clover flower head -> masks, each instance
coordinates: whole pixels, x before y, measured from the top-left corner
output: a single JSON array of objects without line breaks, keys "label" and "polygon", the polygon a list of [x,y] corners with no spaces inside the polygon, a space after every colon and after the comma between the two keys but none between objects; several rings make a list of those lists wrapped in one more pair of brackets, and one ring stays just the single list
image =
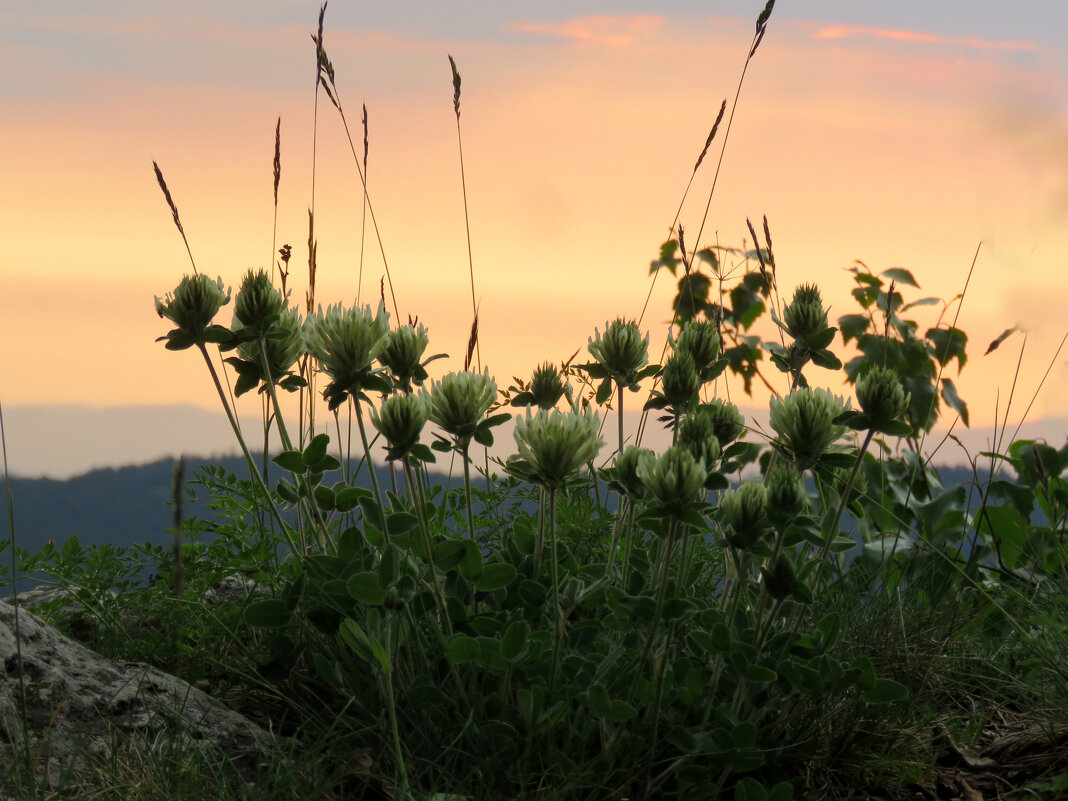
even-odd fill
[{"label": "clover flower head", "polygon": [[801,387],[790,393],[785,399],[773,398],[770,403],[770,425],[778,434],[776,442],[790,457],[799,471],[811,468],[846,431],[845,426],[833,424],[833,420],[848,408],[844,400],[826,390]]},{"label": "clover flower head", "polygon": [[908,408],[910,396],[906,395],[899,376],[896,371],[876,364],[863,372],[856,380],[856,392],[859,405],[868,418],[872,429],[879,430],[900,419]]},{"label": "clover flower head", "polygon": [[370,417],[373,425],[385,438],[390,445],[390,449],[398,458],[408,453],[420,440],[422,431],[430,415],[431,402],[425,392],[392,394],[383,401],[379,410],[370,409]]},{"label": "clover flower head", "polygon": [[607,324],[604,336],[595,327],[595,335],[588,340],[588,351],[617,382],[629,385],[636,383],[638,371],[648,363],[648,348],[649,334],[642,338],[636,322],[619,318]]},{"label": "clover flower head", "polygon": [[422,356],[429,343],[428,332],[423,323],[416,325],[407,325],[387,332],[379,344],[376,355],[380,363],[388,369],[398,383],[403,387],[410,388],[413,379],[420,384],[426,379],[426,372],[421,363]]},{"label": "clover flower head", "polygon": [[645,486],[638,474],[637,469],[643,458],[655,458],[655,454],[650,449],[629,445],[617,456],[614,465],[616,482],[625,494],[633,500],[638,498],[645,494]]},{"label": "clover flower head", "polygon": [[230,290],[224,290],[221,277],[214,280],[203,274],[197,274],[192,276],[185,275],[173,292],[168,293],[164,301],[155,296],[154,301],[157,314],[170,320],[178,329],[196,342],[202,342],[203,334],[221,307],[230,301]]},{"label": "clover flower head", "polygon": [[673,353],[668,359],[661,373],[661,390],[664,397],[672,407],[678,410],[687,408],[696,401],[700,387],[700,379],[692,356],[687,351]]},{"label": "clover flower head", "polygon": [[554,410],[551,414],[542,408],[532,416],[528,408],[526,416],[517,418],[514,433],[519,455],[534,471],[534,481],[548,488],[557,489],[564,487],[567,480],[580,466],[594,460],[604,442],[599,435],[600,422],[598,415],[590,409],[580,412],[572,411],[565,414]]},{"label": "clover flower head", "polygon": [[536,404],[543,409],[550,409],[554,407],[567,390],[556,367],[549,362],[545,362],[537,368],[534,372],[530,387],[530,391]]},{"label": "clover flower head", "polygon": [[802,476],[794,466],[780,462],[769,470],[764,483],[767,489],[768,513],[773,522],[783,524],[788,523],[805,510],[808,500],[807,493]]},{"label": "clover flower head", "polygon": [[692,358],[696,366],[700,370],[712,364],[718,358],[721,347],[721,341],[715,325],[707,321],[690,321],[683,326],[678,337],[674,342],[674,349],[676,353],[688,353]]},{"label": "clover flower head", "polygon": [[252,330],[259,336],[266,334],[272,324],[286,308],[286,303],[280,292],[272,285],[269,275],[263,270],[255,271],[249,270],[243,280],[235,300],[234,309],[234,324],[240,323],[240,327]]},{"label": "clover flower head", "polygon": [[[302,322],[299,311],[293,307],[283,309],[272,325],[275,332],[282,331],[284,336],[266,338],[262,340],[271,381],[276,384],[288,373],[301,354],[302,348],[301,330]],[[248,340],[240,343],[237,348],[238,354],[245,360],[260,367],[260,341]],[[236,333],[243,329],[245,325],[235,316],[231,329]],[[260,380],[266,378],[261,373]]]},{"label": "clover flower head", "polygon": [[385,309],[384,302],[380,302],[376,314],[368,306],[348,308],[335,304],[308,317],[302,329],[302,338],[306,352],[318,360],[321,368],[337,382],[343,384],[354,381],[369,370],[379,343],[389,330],[389,314]]},{"label": "clover flower head", "polygon": [[795,289],[793,299],[784,310],[784,322],[791,335],[797,340],[804,341],[827,328],[827,316],[818,287],[811,284],[803,284]]},{"label": "clover flower head", "polygon": [[678,431],[677,444],[691,453],[695,459],[703,463],[709,468],[722,456],[722,449],[718,438],[716,434],[712,415],[700,407],[695,413],[688,415],[681,421]]},{"label": "clover flower head", "polygon": [[768,493],[764,484],[750,481],[742,483],[738,488],[725,491],[719,501],[719,505],[723,512],[724,518],[734,532],[726,537],[728,542],[735,547],[747,548],[753,545],[764,531],[767,521]]},{"label": "clover flower head", "polygon": [[687,508],[702,496],[704,483],[707,477],[707,471],[703,463],[694,459],[690,452],[677,446],[672,446],[659,457],[644,455],[638,460],[637,473],[649,494],[656,502],[670,511],[681,511]]},{"label": "clover flower head", "polygon": [[439,381],[432,382],[430,394],[431,404],[430,419],[448,433],[460,439],[470,438],[497,396],[497,387],[487,368],[482,374],[471,372],[453,372],[446,375]]},{"label": "clover flower head", "polygon": [[721,446],[724,447],[741,437],[745,430],[745,420],[738,408],[732,403],[718,399],[701,404],[699,408],[700,414],[707,414],[711,419],[714,432]]}]

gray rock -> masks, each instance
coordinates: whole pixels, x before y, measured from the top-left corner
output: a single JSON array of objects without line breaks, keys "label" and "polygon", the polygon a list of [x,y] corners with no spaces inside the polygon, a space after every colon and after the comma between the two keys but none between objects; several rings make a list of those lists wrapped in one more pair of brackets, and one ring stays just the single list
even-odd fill
[{"label": "gray rock", "polygon": [[22,733],[20,663],[16,648],[14,605],[0,602],[0,765],[9,765],[25,747],[37,756],[38,768],[53,784],[65,776],[76,775],[85,757],[106,759],[118,743],[149,747],[181,738],[187,748],[204,749],[219,759],[235,765],[247,780],[255,773],[257,762],[268,752],[293,743],[272,734],[186,682],[150,666],[131,662],[113,662],[60,633],[26,609],[19,610],[22,674],[24,678],[28,743]]}]

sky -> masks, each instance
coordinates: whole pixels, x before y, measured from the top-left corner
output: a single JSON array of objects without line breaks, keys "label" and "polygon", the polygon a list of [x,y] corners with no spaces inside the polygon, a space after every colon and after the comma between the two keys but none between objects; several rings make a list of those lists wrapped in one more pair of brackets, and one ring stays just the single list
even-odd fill
[{"label": "sky", "polygon": [[[362,151],[362,106],[369,116],[368,190],[383,246],[364,222],[361,184],[341,116],[315,87],[316,3],[292,0],[168,4],[128,0],[62,1],[0,8],[0,359],[0,401],[6,410],[190,406],[219,412],[209,377],[194,352],[168,353],[154,340],[168,329],[152,308],[192,268],[151,170],[158,161],[174,198],[198,269],[236,288],[247,269],[269,267],[275,247],[290,243],[292,302],[305,303],[309,207],[314,206],[318,252],[317,303],[376,302],[386,259],[402,322],[415,316],[430,328],[431,352],[447,352],[436,373],[460,369],[472,318],[471,271],[478,305],[481,360],[504,386],[544,361],[585,360],[588,337],[616,316],[638,317],[650,288],[649,265],[665,238],[721,101],[732,105],[762,2],[480,2],[330,3],[323,38],[357,152]],[[1067,355],[1056,352],[1068,325],[1068,4],[1060,2],[780,2],[745,76],[700,244],[748,245],[747,219],[769,218],[783,293],[804,282],[819,283],[833,319],[855,311],[848,268],[859,259],[875,271],[904,266],[918,278],[923,295],[951,299],[967,287],[956,324],[970,335],[970,360],[956,381],[978,427],[991,426],[1011,395],[1010,423],[1020,420],[1048,371],[1026,419],[1063,421],[1068,390]],[[680,220],[690,238],[703,226],[723,129],[689,190]],[[655,359],[664,340],[674,287],[666,274],[657,277],[645,319]],[[449,54],[462,74],[461,125],[471,250],[469,262]],[[63,427],[36,422],[33,435],[62,473]],[[272,178],[275,125],[281,116],[281,177],[275,235]],[[1017,323],[1029,330],[1004,346],[983,357],[987,343]],[[844,394],[839,377],[815,373],[810,380]],[[933,325],[942,307],[916,309],[921,325]],[[174,423],[175,448],[190,433]],[[242,413],[256,415],[259,402],[249,399]]]}]

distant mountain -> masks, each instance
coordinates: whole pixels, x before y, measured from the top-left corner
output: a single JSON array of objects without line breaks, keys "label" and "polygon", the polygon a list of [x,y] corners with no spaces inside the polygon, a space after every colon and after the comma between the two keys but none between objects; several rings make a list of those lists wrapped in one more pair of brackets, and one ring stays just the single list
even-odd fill
[{"label": "distant mountain", "polygon": [[[16,406],[3,408],[10,473],[25,477],[71,478],[99,468],[145,463],[182,454],[227,455],[239,452],[232,432],[222,412],[186,405],[97,408],[77,406]],[[938,428],[925,441],[924,450],[928,453],[937,448],[934,458],[937,464],[966,464],[968,454],[953,440],[942,441],[945,433]],[[1022,427],[1017,438],[1042,438],[1059,447],[1065,443],[1068,419],[1033,422]],[[964,429],[958,426],[953,433],[974,458],[982,450],[990,450],[995,438],[992,428]],[[504,458],[515,452],[511,421],[495,430],[495,447],[490,454]],[[670,436],[654,424],[647,429],[642,443],[660,452],[670,444]],[[754,429],[768,431],[768,409],[743,406],[741,410]],[[625,413],[625,434],[630,440],[638,428],[639,412]],[[611,412],[605,428],[606,456],[614,445],[615,418]],[[243,416],[240,420],[245,431],[258,432],[262,428],[257,416]],[[750,438],[756,441],[761,436],[755,432]]]}]

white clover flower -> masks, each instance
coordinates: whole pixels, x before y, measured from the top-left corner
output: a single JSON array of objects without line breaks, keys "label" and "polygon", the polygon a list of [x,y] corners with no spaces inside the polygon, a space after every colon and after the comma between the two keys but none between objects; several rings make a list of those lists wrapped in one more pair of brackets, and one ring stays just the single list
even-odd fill
[{"label": "white clover flower", "polygon": [[391,454],[396,457],[406,454],[419,442],[422,431],[430,415],[431,404],[430,399],[424,391],[418,393],[394,394],[382,402],[380,410],[370,409],[371,422],[389,443]]},{"label": "white clover flower", "polygon": [[430,419],[448,433],[460,439],[472,437],[479,423],[497,397],[497,387],[487,368],[482,374],[471,372],[451,372],[440,380],[432,382],[430,397],[431,404]]},{"label": "white clover flower", "polygon": [[324,313],[321,307],[316,314],[309,316],[302,329],[302,337],[306,352],[318,360],[321,368],[337,382],[343,382],[369,370],[380,342],[389,330],[389,314],[385,309],[384,302],[379,303],[377,314],[373,314],[370,306],[344,309],[340,304],[331,305]]},{"label": "white clover flower", "polygon": [[558,489],[564,486],[569,476],[581,466],[593,460],[604,443],[599,434],[600,421],[597,413],[587,408],[584,412],[550,413],[542,409],[532,416],[528,410],[526,417],[517,417],[514,435],[520,457],[526,461],[534,471],[532,480],[549,488]]},{"label": "white clover flower", "polygon": [[707,474],[705,466],[702,462],[695,460],[691,453],[683,448],[675,446],[670,448],[659,457],[644,453],[639,459],[636,471],[652,499],[670,511],[676,512],[684,510],[701,497]]},{"label": "white clover flower", "polygon": [[799,470],[805,470],[812,467],[846,431],[845,426],[833,424],[833,420],[847,408],[845,401],[826,390],[803,387],[795,390],[783,399],[773,398],[770,403],[770,425],[778,434],[776,442],[792,459]]}]

